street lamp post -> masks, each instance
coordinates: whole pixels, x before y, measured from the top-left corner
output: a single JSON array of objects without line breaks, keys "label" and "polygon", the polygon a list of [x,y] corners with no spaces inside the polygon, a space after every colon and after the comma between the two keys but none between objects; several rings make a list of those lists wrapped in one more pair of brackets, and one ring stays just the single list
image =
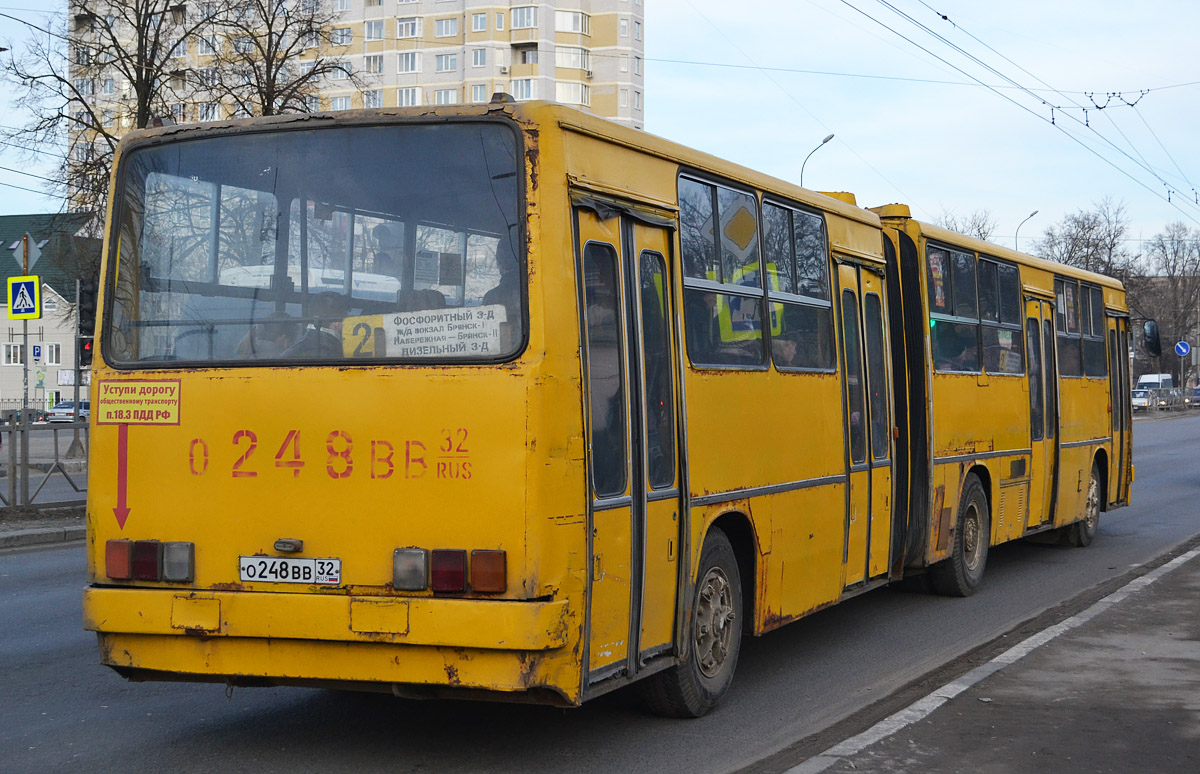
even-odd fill
[{"label": "street lamp post", "polygon": [[1019,231],[1021,227],[1026,222],[1033,217],[1038,214],[1039,210],[1034,210],[1018,225],[1014,237],[1014,249],[1019,249]]},{"label": "street lamp post", "polygon": [[810,157],[825,144],[832,140],[835,135],[831,133],[822,140],[806,157],[802,163],[800,182],[801,187],[803,187],[803,183],[804,169],[807,162]]}]

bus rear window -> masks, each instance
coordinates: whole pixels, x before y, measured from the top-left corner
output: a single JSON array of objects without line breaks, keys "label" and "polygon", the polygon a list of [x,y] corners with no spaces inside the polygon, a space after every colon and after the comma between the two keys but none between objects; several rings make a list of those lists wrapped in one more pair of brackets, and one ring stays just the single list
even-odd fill
[{"label": "bus rear window", "polygon": [[102,352],[115,365],[268,361],[297,364],[354,361],[484,362],[511,358],[525,339],[520,187],[523,176],[517,134],[502,123],[475,122],[458,124],[371,126],[248,133],[179,141],[135,149],[123,160],[109,272],[116,274]]}]

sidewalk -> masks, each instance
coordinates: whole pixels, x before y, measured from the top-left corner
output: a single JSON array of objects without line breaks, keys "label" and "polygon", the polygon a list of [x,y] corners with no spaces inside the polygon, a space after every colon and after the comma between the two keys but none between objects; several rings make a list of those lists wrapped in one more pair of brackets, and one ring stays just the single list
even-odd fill
[{"label": "sidewalk", "polygon": [[0,549],[81,540],[85,539],[85,508],[81,506],[58,508],[49,508],[44,506],[40,508],[0,509]]},{"label": "sidewalk", "polygon": [[1194,549],[1126,585],[1071,618],[1034,635],[867,730],[787,770],[791,774],[886,772],[940,773],[1091,772],[1200,772],[1200,549]]}]

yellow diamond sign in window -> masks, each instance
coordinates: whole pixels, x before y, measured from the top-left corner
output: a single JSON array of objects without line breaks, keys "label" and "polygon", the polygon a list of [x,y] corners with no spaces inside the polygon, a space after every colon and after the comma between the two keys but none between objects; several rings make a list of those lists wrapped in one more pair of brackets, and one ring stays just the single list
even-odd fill
[{"label": "yellow diamond sign in window", "polygon": [[745,250],[756,236],[757,224],[755,216],[742,206],[728,221],[724,229],[725,236],[736,244],[741,250]]}]

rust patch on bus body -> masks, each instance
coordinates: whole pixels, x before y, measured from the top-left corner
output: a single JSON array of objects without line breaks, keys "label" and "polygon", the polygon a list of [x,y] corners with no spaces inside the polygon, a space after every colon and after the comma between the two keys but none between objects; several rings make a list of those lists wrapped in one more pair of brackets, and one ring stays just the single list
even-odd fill
[{"label": "rust patch on bus body", "polygon": [[949,508],[944,507],[945,485],[940,485],[935,488],[934,511],[937,516],[937,523],[936,550],[940,552],[945,550],[948,546],[950,537],[949,530]]}]

